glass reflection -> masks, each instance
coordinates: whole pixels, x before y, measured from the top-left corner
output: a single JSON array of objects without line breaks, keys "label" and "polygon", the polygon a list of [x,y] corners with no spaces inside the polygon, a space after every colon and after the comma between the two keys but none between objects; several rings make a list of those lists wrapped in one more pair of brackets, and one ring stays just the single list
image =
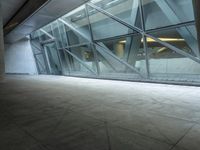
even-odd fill
[{"label": "glass reflection", "polygon": [[[92,77],[102,78],[133,79],[144,80],[148,79],[152,80],[179,81],[200,81],[200,61],[200,55],[198,38],[194,16],[193,0],[91,0],[94,6],[87,4],[81,6],[31,34],[34,55],[38,67],[39,73],[45,73],[61,75]],[[159,40],[154,40],[148,37],[144,41],[143,37],[150,35]],[[138,28],[137,32],[133,30],[136,26]],[[34,43],[40,50],[34,47]]]}]

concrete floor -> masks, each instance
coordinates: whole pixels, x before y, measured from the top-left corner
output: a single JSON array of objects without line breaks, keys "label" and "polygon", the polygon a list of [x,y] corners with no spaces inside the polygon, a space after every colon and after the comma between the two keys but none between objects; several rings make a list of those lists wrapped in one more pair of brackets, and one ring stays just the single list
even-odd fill
[{"label": "concrete floor", "polygon": [[0,150],[200,150],[200,88],[194,87],[141,83],[114,81],[50,76],[7,76],[5,80],[0,83]]}]

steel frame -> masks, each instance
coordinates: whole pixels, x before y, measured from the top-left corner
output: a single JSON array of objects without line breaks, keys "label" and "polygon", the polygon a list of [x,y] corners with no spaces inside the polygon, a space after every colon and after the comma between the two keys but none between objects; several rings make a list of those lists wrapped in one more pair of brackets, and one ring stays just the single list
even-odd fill
[{"label": "steel frame", "polygon": [[[145,52],[145,56],[146,66],[147,76],[145,76],[139,72],[136,68],[130,65],[126,62],[120,59],[116,56],[113,54],[109,53],[106,49],[102,48],[103,52],[104,51],[118,61],[125,65],[132,70],[142,77],[145,80],[151,80],[151,78],[149,66],[149,55],[147,41],[147,37],[151,38],[157,42],[158,43],[171,50],[196,62],[200,64],[200,58],[196,57],[193,56],[174,46],[166,42],[160,40],[160,39],[153,36],[152,33],[171,29],[189,26],[191,25],[195,25],[195,21],[193,21],[167,26],[161,28],[146,30],[145,28],[145,24],[143,12],[143,8],[141,0],[137,0],[139,1],[139,10],[141,17],[140,16],[142,27],[142,29],[139,28],[133,25],[128,23],[106,11],[101,8],[90,2],[86,3],[85,6],[86,16],[88,20],[88,23],[90,35],[91,40],[87,38],[89,42],[87,43],[83,43],[75,45],[64,47],[62,44],[62,48],[58,48],[58,45],[57,48],[58,50],[62,50],[67,53],[74,58],[80,63],[86,67],[89,70],[96,75],[97,78],[100,77],[100,71],[99,62],[97,56],[97,50],[95,49],[95,45],[97,45],[103,47],[97,43],[107,40],[109,40],[138,35],[138,34],[142,35],[143,41],[143,47]],[[121,24],[134,31],[136,31],[134,33],[130,33],[122,35],[98,40],[94,40],[93,33],[91,25],[89,16],[88,7],[90,7],[103,14]],[[70,49],[74,47],[78,47],[80,46],[87,45],[90,44],[93,52],[97,70],[97,72],[96,72],[91,69],[81,60],[75,55],[74,54],[70,52]],[[40,31],[46,34],[50,39],[49,41],[45,41],[41,42],[41,44],[45,44],[45,42],[55,42],[56,38],[42,29],[40,29]],[[61,22],[65,25],[69,27],[69,24],[64,20],[60,18],[57,20]],[[69,67],[69,75],[72,75],[70,74],[71,68],[71,63],[67,64]],[[61,58],[59,56],[59,60],[62,66]],[[74,27],[70,27],[73,31],[78,32],[72,28]],[[84,38],[86,37],[80,33],[80,35]],[[58,26],[59,31],[60,33],[60,29]]]},{"label": "steel frame", "polygon": [[200,59],[196,57],[192,56],[178,48],[165,42],[164,42],[157,38],[145,32],[145,30],[142,30],[137,27],[136,27],[125,22],[119,18],[113,15],[108,12],[107,12],[99,7],[98,7],[93,4],[89,2],[89,3],[86,4],[89,5],[91,7],[104,14],[116,21],[126,26],[127,27],[132,29],[133,30],[134,30],[144,36],[152,38],[154,40],[164,46],[178,53],[179,54],[189,58],[193,60],[198,63],[200,63]]}]

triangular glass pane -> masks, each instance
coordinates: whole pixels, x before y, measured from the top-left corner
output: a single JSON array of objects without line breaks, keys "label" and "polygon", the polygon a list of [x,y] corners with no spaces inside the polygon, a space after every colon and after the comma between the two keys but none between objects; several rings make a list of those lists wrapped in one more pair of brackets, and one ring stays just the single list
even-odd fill
[{"label": "triangular glass pane", "polygon": [[[96,63],[94,56],[94,54],[91,47],[88,45],[82,45],[84,46],[74,47],[70,48],[70,52],[78,58],[79,59],[78,61],[75,57],[71,56],[71,62],[72,72],[76,72],[79,73],[83,72],[84,73],[95,74],[97,72]],[[80,59],[81,61],[81,62],[79,61]]]},{"label": "triangular glass pane", "polygon": [[43,55],[35,55],[35,60],[38,65],[38,70],[39,74],[47,74],[46,67],[44,60]]},{"label": "triangular glass pane", "polygon": [[103,39],[117,36],[124,35],[136,32],[131,29],[120,23],[96,10],[88,6],[89,16],[91,25],[93,36],[95,40]]},{"label": "triangular glass pane", "polygon": [[68,37],[69,42],[69,46],[80,44],[87,43],[90,41],[91,41],[91,35],[89,29],[89,21],[87,16],[86,13],[85,5],[82,5],[82,6],[74,10],[66,15],[62,17],[61,16],[60,22],[62,22],[65,26],[66,27],[65,29],[69,38]]},{"label": "triangular glass pane", "polygon": [[42,53],[42,48],[40,43],[38,39],[34,39],[30,41],[32,49],[34,54]]},{"label": "triangular glass pane", "polygon": [[39,41],[39,31],[34,31],[36,32],[32,32],[30,35],[32,40],[33,39],[38,39]]},{"label": "triangular glass pane", "polygon": [[57,50],[56,45],[55,43],[48,43],[50,44],[46,44],[44,47],[47,54],[50,67],[51,74],[57,75],[61,75],[62,73],[61,65],[60,62]]},{"label": "triangular glass pane", "polygon": [[[129,36],[121,38],[117,38],[112,40],[108,40],[96,43],[99,45],[97,51],[109,62],[114,67],[117,72],[130,73],[130,72],[134,73],[138,73],[139,72],[143,75],[145,76],[146,74],[146,69],[145,52],[143,48],[142,36],[139,34],[137,34],[133,36]],[[119,61],[121,60],[127,64],[128,65],[126,65]],[[138,71],[136,72],[132,69],[132,68]],[[106,53],[110,53],[111,55],[110,55],[108,54]],[[111,56],[112,55],[115,55],[113,56],[115,57]],[[133,67],[131,68],[129,66]]]},{"label": "triangular glass pane", "polygon": [[181,55],[170,49],[162,45],[157,42],[150,42],[155,40],[148,38],[148,46],[149,64],[151,77],[154,79],[164,80],[183,81],[191,81],[196,80],[200,78],[200,64],[196,62],[191,59]]},{"label": "triangular glass pane", "polygon": [[152,29],[178,24],[191,21],[194,21],[193,0],[142,0],[144,13],[145,26],[147,30]]},{"label": "triangular glass pane", "polygon": [[59,54],[61,63],[62,65],[61,64],[62,70],[62,74],[65,75],[69,75],[70,70],[69,63],[68,54],[64,51],[66,50],[61,49],[63,50],[59,50]]},{"label": "triangular glass pane", "polygon": [[[157,32],[151,33],[151,35],[161,40],[162,41],[172,45],[181,50],[187,53],[192,56],[196,57],[200,57],[200,53],[199,51],[197,38],[196,31],[194,33],[194,29],[195,31],[196,29],[194,25],[192,26],[186,26],[175,28],[164,30],[160,31],[160,30]],[[150,42],[155,43],[155,41],[148,38],[147,40]]]},{"label": "triangular glass pane", "polygon": [[139,0],[92,0],[91,2],[95,5],[109,13],[119,18],[123,21],[133,26],[137,26],[135,27],[141,28],[141,18],[139,7]]},{"label": "triangular glass pane", "polygon": [[59,33],[61,33],[59,29],[60,27],[60,23],[59,25],[58,21],[55,21],[51,23],[52,25],[52,30],[53,36],[54,36],[56,41],[56,45],[58,48],[59,49],[64,47],[64,43],[61,37],[61,34]]},{"label": "triangular glass pane", "polygon": [[[140,72],[144,77],[146,74],[146,68],[145,53],[143,47],[142,39],[141,35],[130,36],[126,37],[102,42],[98,42],[96,48],[99,54],[99,58],[100,68],[102,72],[116,72],[126,74],[137,74]],[[103,61],[100,59],[104,58],[105,60]],[[106,64],[103,62],[107,62]],[[123,61],[124,63],[121,62]],[[132,69],[134,68],[135,70]]]},{"label": "triangular glass pane", "polygon": [[48,25],[39,30],[40,34],[40,41],[42,42],[52,39],[53,35],[52,31],[51,24]]}]

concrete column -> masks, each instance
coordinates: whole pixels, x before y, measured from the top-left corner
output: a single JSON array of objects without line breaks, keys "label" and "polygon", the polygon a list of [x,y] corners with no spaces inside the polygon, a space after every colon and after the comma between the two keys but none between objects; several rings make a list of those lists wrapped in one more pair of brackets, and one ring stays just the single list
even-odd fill
[{"label": "concrete column", "polygon": [[114,48],[115,46],[114,50],[115,48],[115,52],[118,57],[122,59],[124,56],[124,45],[121,43],[115,43]]},{"label": "concrete column", "polygon": [[5,72],[4,57],[4,43],[3,28],[3,22],[2,15],[1,10],[2,12],[1,4],[1,0],[0,1],[0,81],[3,77]]}]

